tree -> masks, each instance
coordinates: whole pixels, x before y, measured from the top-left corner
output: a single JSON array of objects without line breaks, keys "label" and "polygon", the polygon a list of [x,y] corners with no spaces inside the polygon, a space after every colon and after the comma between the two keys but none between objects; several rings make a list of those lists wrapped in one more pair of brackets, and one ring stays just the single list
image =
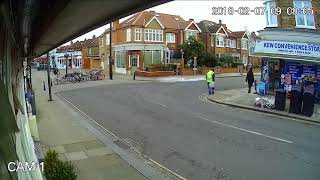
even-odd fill
[{"label": "tree", "polygon": [[189,60],[193,60],[195,56],[196,58],[197,56],[197,63],[199,64],[203,64],[203,63],[206,53],[204,44],[196,39],[197,38],[191,37],[186,41],[186,42],[178,46],[179,49],[183,49],[184,53],[185,64]]}]

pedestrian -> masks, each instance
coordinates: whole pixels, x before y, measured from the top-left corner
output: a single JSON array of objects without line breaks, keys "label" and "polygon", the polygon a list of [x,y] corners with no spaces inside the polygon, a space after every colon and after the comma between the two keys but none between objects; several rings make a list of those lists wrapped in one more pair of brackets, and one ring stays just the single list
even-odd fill
[{"label": "pedestrian", "polygon": [[251,89],[254,82],[254,75],[251,67],[250,70],[247,72],[246,81],[248,84],[248,93],[251,93]]},{"label": "pedestrian", "polygon": [[215,78],[214,68],[213,68],[208,72],[207,72],[206,76],[208,91],[209,91],[209,95],[214,94],[214,90]]}]

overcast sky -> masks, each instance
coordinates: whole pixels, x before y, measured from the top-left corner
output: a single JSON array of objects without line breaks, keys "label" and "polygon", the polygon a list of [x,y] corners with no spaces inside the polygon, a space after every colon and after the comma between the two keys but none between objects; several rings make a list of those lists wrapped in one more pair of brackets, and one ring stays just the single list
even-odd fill
[{"label": "overcast sky", "polygon": [[[222,15],[218,16],[216,15],[212,15],[212,7],[226,7],[227,10],[229,6],[235,8],[233,9],[238,9],[238,7],[248,7],[253,10],[256,7],[263,7],[263,1],[241,0],[230,0],[226,1],[218,0],[204,0],[200,1],[192,0],[176,0],[150,9],[160,13],[165,13],[170,14],[179,15],[186,20],[193,18],[197,22],[204,20],[210,20],[216,22],[220,20],[227,26],[230,30],[235,31],[245,30],[246,27],[250,31],[256,31],[260,30],[264,28],[266,23],[264,15],[255,15],[251,13],[253,15],[240,15],[236,13],[233,15]],[[93,35],[99,36],[107,27],[107,25],[101,27],[75,39],[76,40],[82,40],[86,38],[92,38]]]}]

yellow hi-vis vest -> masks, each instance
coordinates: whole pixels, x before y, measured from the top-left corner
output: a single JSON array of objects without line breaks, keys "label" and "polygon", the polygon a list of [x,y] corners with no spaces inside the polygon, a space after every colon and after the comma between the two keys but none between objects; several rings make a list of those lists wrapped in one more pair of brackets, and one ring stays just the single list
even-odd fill
[{"label": "yellow hi-vis vest", "polygon": [[213,77],[214,79],[213,75],[214,77],[214,73],[211,69],[208,73],[207,71],[206,80],[207,78],[207,82],[213,82]]}]

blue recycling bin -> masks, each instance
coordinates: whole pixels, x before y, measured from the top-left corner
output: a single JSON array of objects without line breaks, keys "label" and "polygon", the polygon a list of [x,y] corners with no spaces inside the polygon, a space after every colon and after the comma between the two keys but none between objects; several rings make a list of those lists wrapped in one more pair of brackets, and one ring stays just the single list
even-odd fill
[{"label": "blue recycling bin", "polygon": [[262,82],[259,82],[258,85],[258,93],[262,95],[265,95],[267,90],[267,88],[266,83]]}]

